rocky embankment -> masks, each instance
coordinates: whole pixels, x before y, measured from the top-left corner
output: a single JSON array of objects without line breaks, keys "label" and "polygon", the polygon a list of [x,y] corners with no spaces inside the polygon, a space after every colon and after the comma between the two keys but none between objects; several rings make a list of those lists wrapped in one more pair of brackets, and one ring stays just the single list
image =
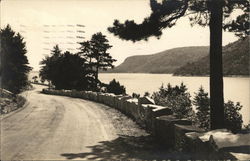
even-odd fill
[{"label": "rocky embankment", "polygon": [[23,96],[19,95],[15,95],[9,91],[8,91],[4,89],[0,88],[0,96],[1,94],[0,101],[0,114],[6,114],[12,111],[16,110],[21,107],[25,104],[26,100]]}]

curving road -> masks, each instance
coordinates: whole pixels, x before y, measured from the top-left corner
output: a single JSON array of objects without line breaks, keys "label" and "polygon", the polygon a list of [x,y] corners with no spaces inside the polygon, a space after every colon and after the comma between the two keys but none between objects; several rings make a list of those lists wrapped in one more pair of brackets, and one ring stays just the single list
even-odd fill
[{"label": "curving road", "polygon": [[93,102],[80,99],[59,96],[47,95],[40,93],[42,86],[34,85],[35,89],[22,94],[27,97],[28,103],[26,107],[12,113],[1,118],[1,160],[52,160],[78,159],[90,160],[131,159],[141,160],[150,159],[171,159],[191,158],[187,155],[183,154],[171,153],[159,150],[157,145],[149,135],[138,127],[134,122],[112,108]]},{"label": "curving road", "polygon": [[[199,154],[187,154],[166,149],[160,146],[154,139],[131,120],[113,108],[94,102],[81,99],[59,96],[42,94],[41,91],[44,86],[34,85],[34,90],[27,91],[21,94],[28,99],[26,106],[1,117],[1,147],[0,160],[65,160],[69,159],[84,160],[164,160],[169,159],[178,160],[207,159],[201,158]],[[247,156],[243,155],[238,158],[246,158]]]},{"label": "curving road", "polygon": [[24,109],[2,119],[1,124],[1,159],[7,160],[26,159],[66,159],[60,154],[69,153],[87,152],[91,149],[85,147],[97,144],[100,141],[112,140],[117,136],[114,127],[103,110],[98,107],[98,104],[83,100],[64,97],[45,95],[40,93],[42,86],[36,86],[35,90],[24,93],[27,97],[28,101],[28,106]]}]

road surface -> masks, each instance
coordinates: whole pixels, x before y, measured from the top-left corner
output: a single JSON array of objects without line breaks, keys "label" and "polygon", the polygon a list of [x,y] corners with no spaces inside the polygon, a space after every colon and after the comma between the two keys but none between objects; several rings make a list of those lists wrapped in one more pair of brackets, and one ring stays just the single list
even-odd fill
[{"label": "road surface", "polygon": [[181,155],[174,153],[167,153],[159,151],[150,137],[133,122],[123,115],[112,108],[96,103],[90,101],[79,99],[60,96],[48,95],[40,93],[43,87],[38,85],[34,85],[35,89],[22,94],[28,99],[28,106],[1,118],[1,160],[36,160],[81,159],[87,160],[91,159],[96,160],[125,159],[136,159],[136,160],[172,158],[177,159],[182,156],[186,157],[186,155]]}]

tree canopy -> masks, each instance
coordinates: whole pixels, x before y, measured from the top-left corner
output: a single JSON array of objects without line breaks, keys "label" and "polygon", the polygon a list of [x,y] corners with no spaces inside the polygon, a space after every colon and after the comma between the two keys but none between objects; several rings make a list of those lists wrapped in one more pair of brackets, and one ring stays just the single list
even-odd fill
[{"label": "tree canopy", "polygon": [[[123,23],[120,23],[119,20],[115,20],[112,27],[109,27],[108,30],[115,35],[120,37],[121,39],[134,41],[147,40],[150,36],[154,36],[158,38],[162,35],[162,30],[166,28],[170,28],[174,26],[179,18],[186,16],[190,18],[191,25],[197,24],[203,26],[209,25],[211,5],[212,0],[163,0],[161,3],[156,0],[150,0],[150,5],[152,13],[149,17],[145,18],[143,22],[139,24],[132,20],[127,20]],[[236,36],[244,37],[249,34],[249,0],[218,0],[222,2],[224,14],[223,15],[225,20],[223,26],[224,30],[235,32]],[[238,15],[235,20],[230,20],[229,16],[230,17],[236,9],[242,10],[243,14]]]},{"label": "tree canopy", "polygon": [[1,57],[0,55],[1,61],[1,67],[0,71],[1,77],[1,87],[6,89],[16,94],[19,93],[25,89],[29,83],[28,82],[28,76],[29,70],[30,72],[32,68],[28,65],[29,63],[26,54],[27,52],[25,43],[22,36],[18,33],[14,32],[8,24],[4,29],[1,29],[0,33],[1,41],[1,45],[0,49]]},{"label": "tree canopy", "polygon": [[92,90],[96,91],[101,89],[102,83],[98,79],[98,73],[99,69],[105,70],[113,67],[113,61],[117,61],[111,57],[107,50],[112,47],[106,38],[106,36],[99,32],[92,36],[91,40],[82,42],[80,44],[80,51],[75,54],[68,52],[62,53],[57,44],[51,51],[51,55],[44,58],[40,63],[42,67],[39,74],[42,80],[47,80],[53,84],[56,89],[67,89],[88,90]]},{"label": "tree canopy", "polygon": [[73,54],[67,51],[65,53],[61,53],[61,51],[57,45],[56,45],[51,52],[51,56],[48,56],[39,63],[43,65],[41,69],[39,74],[42,79],[47,80],[52,82],[56,89],[67,89],[86,90],[90,88],[90,86],[91,79],[88,75],[85,64],[86,60],[82,58],[77,54]]},{"label": "tree canopy", "polygon": [[116,60],[112,58],[112,57],[108,51],[108,50],[113,46],[109,45],[109,42],[105,35],[104,35],[100,32],[97,33],[93,35],[92,34],[91,40],[82,42],[79,44],[81,45],[79,54],[88,61],[87,63],[89,68],[94,71],[95,74],[94,75],[97,83],[99,81],[98,78],[98,73],[99,69],[106,70],[109,68],[113,68],[114,67],[113,62],[117,61]]}]

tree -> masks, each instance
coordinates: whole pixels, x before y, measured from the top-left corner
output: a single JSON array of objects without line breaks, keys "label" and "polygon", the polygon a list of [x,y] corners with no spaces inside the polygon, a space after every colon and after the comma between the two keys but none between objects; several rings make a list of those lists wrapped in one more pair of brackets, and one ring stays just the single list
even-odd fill
[{"label": "tree", "polygon": [[51,51],[51,56],[45,56],[45,57],[40,63],[40,65],[43,65],[40,71],[39,72],[39,76],[42,78],[40,79],[48,80],[49,84],[52,83],[49,81],[54,80],[55,80],[57,75],[56,63],[57,63],[59,58],[62,54],[62,53],[58,45],[56,45],[56,47],[55,45]]},{"label": "tree", "polygon": [[230,130],[234,133],[240,132],[242,128],[242,122],[243,124],[242,115],[240,113],[241,108],[242,110],[242,104],[241,106],[239,102],[238,102],[235,104],[233,104],[235,103],[229,100],[228,102],[224,104],[225,110],[225,127]]},{"label": "tree", "polygon": [[90,85],[90,79],[88,76],[88,72],[87,72],[85,64],[86,60],[82,58],[77,54],[73,54],[69,52],[68,51],[62,54],[61,51],[58,46],[55,46],[52,51],[51,56],[47,56],[39,63],[43,65],[41,69],[39,74],[41,78],[42,79],[47,80],[52,83],[55,87],[57,89],[69,89],[84,90],[88,90]]},{"label": "tree", "polygon": [[[205,90],[201,87],[195,97],[193,103],[196,107],[197,111],[196,116],[198,126],[206,130],[208,130],[210,126],[210,116],[209,118],[210,112],[210,107],[208,93],[204,91]],[[241,131],[242,123],[243,123],[242,116],[240,113],[240,111],[242,107],[238,101],[235,105],[232,101],[229,100],[227,103],[224,103],[225,119],[225,128],[232,131],[232,132],[236,133]]]},{"label": "tree", "polygon": [[117,95],[124,94],[126,94],[126,90],[124,86],[122,85],[120,85],[120,83],[114,79],[111,81],[110,81],[106,88],[108,93],[113,93]]},{"label": "tree", "polygon": [[56,68],[57,72],[53,80],[52,81],[56,88],[57,89],[69,89],[84,90],[89,89],[88,86],[89,84],[86,70],[85,69],[85,64],[84,64],[86,60],[75,54],[71,54],[69,51],[66,52],[60,56],[56,63]]},{"label": "tree", "polygon": [[[141,24],[137,24],[133,21],[126,20],[124,24],[121,23],[117,20],[114,21],[113,26],[108,28],[109,31],[122,39],[135,41],[146,40],[151,36],[155,36],[159,39],[162,34],[162,29],[173,27],[178,19],[184,16],[189,16],[191,25],[197,24],[203,26],[209,26],[210,30],[210,92],[211,100],[210,98],[211,112],[211,129],[225,128],[224,119],[224,110],[223,103],[224,105],[223,86],[222,61],[222,29],[235,32],[239,36],[243,37],[249,34],[249,4],[248,0],[163,0],[161,4],[154,0],[150,0],[150,4],[152,12],[150,16],[144,20]],[[224,20],[229,17],[235,9],[239,9],[245,12],[241,15],[239,15],[235,21],[224,21],[224,22],[228,22],[223,24],[223,19]]]},{"label": "tree", "polygon": [[[85,67],[86,65],[86,69],[88,72],[88,76],[94,78],[95,78],[96,74],[93,70],[94,65],[92,61],[94,58],[93,52],[92,51],[92,47],[93,49],[91,42],[90,41],[86,41],[78,43],[81,45],[79,49],[80,49],[80,52],[77,53],[84,58],[85,60],[86,58]],[[99,82],[95,79],[92,79],[92,83],[91,81],[92,86],[92,90],[96,89],[97,87],[97,83]]]},{"label": "tree", "polygon": [[27,53],[25,41],[24,43],[23,38],[19,33],[14,32],[8,24],[4,29],[1,29],[0,33],[1,41],[1,45],[0,49],[1,57],[0,55],[1,61],[1,70],[0,68],[1,82],[2,82],[1,87],[10,91],[16,94],[17,94],[24,90],[27,86],[29,84],[28,79],[28,74],[31,70],[32,68],[28,65],[29,63],[26,54]]},{"label": "tree", "polygon": [[106,51],[112,47],[113,46],[109,45],[109,41],[105,38],[107,37],[100,32],[93,35],[90,41],[86,41],[79,44],[81,45],[79,54],[88,60],[88,65],[91,70],[95,70],[94,74],[95,78],[95,82],[97,83],[99,82],[98,77],[99,69],[106,70],[109,68],[113,68],[114,67],[113,64],[116,60],[112,58],[108,52]]},{"label": "tree", "polygon": [[210,106],[208,94],[209,93],[205,92],[203,87],[200,87],[198,93],[195,93],[195,95],[193,103],[197,110],[196,117],[198,121],[199,127],[203,128],[207,130],[210,128],[210,117],[209,119],[210,113]]}]

